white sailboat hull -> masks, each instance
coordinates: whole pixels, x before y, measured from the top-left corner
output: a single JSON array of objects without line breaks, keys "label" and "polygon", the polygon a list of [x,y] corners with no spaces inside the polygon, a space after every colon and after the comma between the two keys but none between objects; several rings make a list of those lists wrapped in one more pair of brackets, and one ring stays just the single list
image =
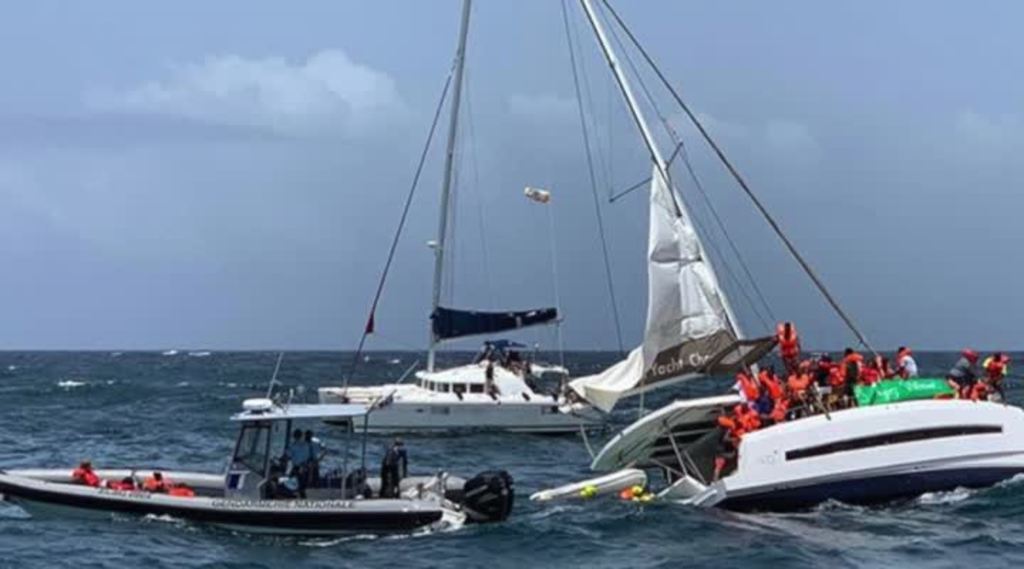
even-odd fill
[{"label": "white sailboat hull", "polygon": [[318,390],[319,402],[324,403],[358,403],[374,406],[367,418],[369,432],[432,432],[495,431],[533,433],[572,433],[603,426],[604,415],[591,407],[580,404],[569,404],[549,394],[535,392],[520,375],[502,367],[494,366],[491,380],[485,379],[486,365],[471,364],[434,372],[417,373],[418,384],[389,384],[365,387],[326,387]]},{"label": "white sailboat hull", "polygon": [[[462,401],[455,397],[445,398],[427,398],[396,401],[373,411],[368,417],[368,431],[375,432],[498,431],[532,433],[576,433],[582,428],[591,429],[602,425],[600,414],[590,411],[563,411],[559,404],[550,397],[530,401],[501,398],[494,400],[486,396],[465,395]],[[320,403],[336,403],[344,400],[345,394],[341,389],[326,388],[319,391]]]}]

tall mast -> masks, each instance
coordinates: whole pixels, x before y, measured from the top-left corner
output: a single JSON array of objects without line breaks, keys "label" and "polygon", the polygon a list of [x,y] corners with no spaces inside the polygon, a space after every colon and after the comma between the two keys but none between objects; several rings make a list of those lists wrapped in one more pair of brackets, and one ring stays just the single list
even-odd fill
[{"label": "tall mast", "polygon": [[[471,8],[471,0],[464,0],[462,10],[459,40],[454,63],[455,67],[452,103],[445,159],[444,175],[441,192],[438,232],[434,247],[435,261],[431,315],[434,314],[440,303],[442,288],[442,279],[451,187],[454,165],[454,155],[461,98],[466,45]],[[431,324],[427,367],[428,371],[434,371],[437,340]]]},{"label": "tall mast", "polygon": [[[670,192],[678,216],[691,219],[684,203],[677,197],[668,172],[667,164],[663,158],[646,120],[634,96],[627,78],[623,72],[616,55],[606,35],[602,24],[592,5],[591,0],[579,0],[626,102],[629,110],[649,151],[658,174]],[[695,238],[701,258],[709,260],[707,266],[718,288],[718,295],[722,303],[728,323],[738,338],[742,338],[743,334],[726,295],[722,289],[713,265],[706,254],[701,239],[695,232]]]}]

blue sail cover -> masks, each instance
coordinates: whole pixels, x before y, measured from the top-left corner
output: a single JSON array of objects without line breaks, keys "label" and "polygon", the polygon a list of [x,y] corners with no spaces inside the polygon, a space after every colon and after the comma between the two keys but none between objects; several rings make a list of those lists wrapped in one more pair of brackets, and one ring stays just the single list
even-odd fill
[{"label": "blue sail cover", "polygon": [[452,309],[438,306],[431,316],[433,333],[436,339],[441,340],[483,334],[492,334],[552,322],[558,318],[557,308],[546,308],[523,311],[512,311],[492,312]]}]

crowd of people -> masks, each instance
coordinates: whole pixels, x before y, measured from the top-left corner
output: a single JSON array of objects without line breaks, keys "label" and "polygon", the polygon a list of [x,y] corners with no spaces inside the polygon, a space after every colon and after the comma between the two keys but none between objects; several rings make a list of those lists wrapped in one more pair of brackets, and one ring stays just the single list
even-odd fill
[{"label": "crowd of people", "polygon": [[[892,360],[880,354],[867,358],[852,348],[847,348],[838,363],[825,353],[805,360],[796,328],[790,321],[777,325],[776,334],[783,370],[780,375],[771,365],[758,371],[746,370],[737,373],[735,386],[743,401],[718,418],[718,424],[725,432],[721,453],[716,457],[714,475],[716,479],[736,461],[740,442],[744,435],[770,425],[819,413],[825,413],[857,405],[853,387],[859,385],[869,386],[885,380],[918,378],[919,370],[911,350],[903,345],[898,348]],[[979,367],[979,354],[968,348],[946,376],[950,389],[948,397],[977,400],[1004,399],[1003,382],[1009,371],[1010,357],[1000,351],[985,359]]]}]

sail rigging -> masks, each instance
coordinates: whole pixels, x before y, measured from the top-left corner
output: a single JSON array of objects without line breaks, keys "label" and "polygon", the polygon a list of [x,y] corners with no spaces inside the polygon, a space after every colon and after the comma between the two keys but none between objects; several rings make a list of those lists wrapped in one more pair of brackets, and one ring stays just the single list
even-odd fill
[{"label": "sail rigging", "polygon": [[742,342],[743,335],[688,213],[684,202],[676,195],[665,161],[590,0],[580,0],[581,5],[650,155],[653,170],[649,187],[648,308],[643,342],[622,361],[599,374],[576,379],[569,384],[579,395],[602,409],[609,410],[623,397],[723,369],[723,363],[739,366],[751,363],[772,348],[771,340]]}]

